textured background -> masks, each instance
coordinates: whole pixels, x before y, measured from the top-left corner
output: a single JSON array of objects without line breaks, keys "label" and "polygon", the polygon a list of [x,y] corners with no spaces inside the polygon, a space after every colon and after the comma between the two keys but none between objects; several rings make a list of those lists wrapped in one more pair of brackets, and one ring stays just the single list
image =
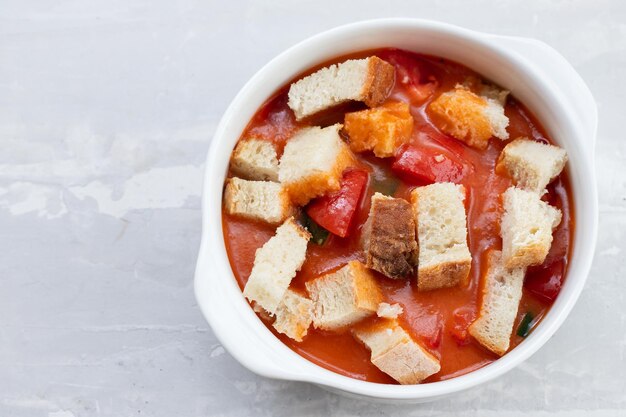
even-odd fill
[{"label": "textured background", "polygon": [[[461,412],[466,416],[597,416],[626,414],[626,320],[625,303],[626,143],[623,130],[626,89],[626,1],[482,1],[440,0],[404,2],[389,0],[341,2],[337,0],[245,2],[181,0],[3,1],[0,6],[0,375],[0,416],[77,416],[370,415],[443,416]],[[235,93],[254,72],[283,49],[319,31],[355,20],[385,16],[433,18],[489,32],[535,37],[549,43],[564,54],[588,82],[598,102],[600,117],[597,154],[600,194],[600,238],[589,282],[568,320],[542,350],[509,374],[481,387],[436,403],[407,406],[382,406],[341,398],[311,385],[273,381],[255,376],[232,359],[218,343],[196,306],[192,290],[194,264],[200,236],[200,186],[206,150],[218,120]]]}]

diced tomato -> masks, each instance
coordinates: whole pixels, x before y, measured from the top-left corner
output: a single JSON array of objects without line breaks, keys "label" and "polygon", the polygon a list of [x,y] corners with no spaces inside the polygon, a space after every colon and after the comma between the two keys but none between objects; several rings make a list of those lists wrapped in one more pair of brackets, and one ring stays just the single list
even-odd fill
[{"label": "diced tomato", "polygon": [[564,273],[565,262],[562,259],[546,266],[542,265],[537,267],[532,267],[528,269],[525,279],[524,286],[531,293],[544,302],[551,303],[555,300],[560,291]]},{"label": "diced tomato", "polygon": [[306,208],[307,214],[318,224],[335,235],[342,237],[348,236],[353,217],[365,188],[368,180],[368,172],[361,170],[351,170],[344,173],[341,183],[341,188],[335,192],[313,200]]},{"label": "diced tomato", "polygon": [[392,170],[398,175],[405,179],[428,184],[436,182],[448,182],[459,183],[463,177],[464,173],[463,166],[454,160],[448,155],[433,149],[424,148],[413,145],[408,145],[400,152],[392,166]]},{"label": "diced tomato", "polygon": [[468,328],[475,318],[475,314],[473,309],[469,307],[460,307],[455,310],[453,314],[453,326],[451,330],[451,334],[456,341],[459,346],[467,345],[470,341],[469,335]]},{"label": "diced tomato", "polygon": [[435,349],[439,348],[442,338],[442,325],[438,326],[434,334],[433,334],[428,338],[427,339],[427,343],[430,348]]},{"label": "diced tomato", "polygon": [[386,53],[381,55],[381,58],[392,64],[396,69],[396,78],[397,82],[405,86],[408,94],[412,101],[416,104],[422,103],[434,93],[438,85],[437,81],[433,75],[428,73],[430,69],[425,62],[416,59],[394,51],[386,51]]},{"label": "diced tomato", "polygon": [[433,81],[425,84],[411,85],[407,86],[407,91],[413,103],[422,103],[434,93],[437,87],[436,81]]}]

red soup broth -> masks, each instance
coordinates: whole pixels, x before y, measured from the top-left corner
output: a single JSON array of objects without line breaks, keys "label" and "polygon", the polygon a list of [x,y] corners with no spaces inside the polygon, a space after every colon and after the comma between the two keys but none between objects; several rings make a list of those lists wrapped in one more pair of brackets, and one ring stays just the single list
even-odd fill
[{"label": "red soup broth", "polygon": [[[448,379],[485,366],[499,358],[467,335],[467,328],[477,316],[480,304],[480,283],[486,271],[486,254],[489,249],[500,249],[499,222],[501,214],[501,194],[512,184],[511,180],[494,173],[495,163],[506,142],[492,138],[486,151],[477,150],[439,131],[431,121],[427,109],[429,102],[440,94],[469,79],[481,79],[478,74],[462,65],[445,59],[393,49],[381,49],[342,57],[322,65],[375,55],[396,66],[396,83],[387,101],[407,101],[415,121],[411,144],[445,153],[463,165],[463,176],[459,183],[465,185],[469,247],[473,260],[468,282],[452,288],[423,292],[417,292],[415,277],[404,280],[393,280],[373,271],[387,303],[400,303],[405,312],[398,318],[407,331],[440,360],[442,370],[423,382],[430,382]],[[519,324],[528,311],[533,315],[532,329],[538,324],[549,309],[564,279],[571,250],[574,219],[570,183],[566,173],[562,173],[549,187],[544,199],[562,211],[563,219],[554,233],[554,240],[545,264],[528,269],[521,302],[511,338],[510,350],[523,341],[523,337],[517,335]],[[291,287],[304,291],[306,282],[336,269],[354,258],[364,261],[360,243],[361,227],[367,218],[371,197],[377,189],[392,186],[394,197],[409,199],[410,190],[422,184],[400,180],[390,169],[394,158],[381,159],[369,154],[357,154],[358,162],[370,173],[368,186],[355,215],[352,233],[346,239],[331,235],[323,246],[309,242],[305,263],[291,283]],[[301,343],[276,332],[266,318],[259,316],[265,325],[288,347],[310,361],[334,372],[361,380],[384,383],[397,383],[372,364],[367,348],[355,340],[348,329],[340,334],[311,329]],[[305,123],[297,123],[287,104],[288,83],[259,109],[243,133],[242,138],[254,136],[274,142],[281,153],[285,143],[297,128],[314,124],[327,125],[342,121],[346,111],[363,108],[362,104],[352,103],[319,116]],[[263,223],[238,218],[223,212],[223,231],[231,267],[240,287],[244,288],[253,265],[255,251],[273,236],[276,228]],[[507,129],[511,138],[523,136],[547,143],[552,142],[541,125],[528,109],[513,97],[509,97],[504,111],[510,122]]]}]

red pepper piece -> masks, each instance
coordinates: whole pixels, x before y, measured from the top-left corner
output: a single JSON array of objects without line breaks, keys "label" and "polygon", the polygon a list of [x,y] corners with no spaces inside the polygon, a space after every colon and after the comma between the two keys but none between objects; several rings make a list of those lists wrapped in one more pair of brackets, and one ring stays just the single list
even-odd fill
[{"label": "red pepper piece", "polygon": [[563,260],[559,260],[549,265],[529,268],[525,278],[524,287],[530,292],[542,301],[549,304],[555,300],[559,293],[561,288],[565,265]]},{"label": "red pepper piece", "polygon": [[428,184],[436,182],[448,182],[459,183],[464,175],[463,166],[454,160],[448,155],[435,149],[423,148],[413,145],[408,145],[400,152],[392,166],[392,170],[399,176],[411,181]]},{"label": "red pepper piece", "polygon": [[452,336],[456,340],[458,345],[461,346],[466,345],[470,343],[468,328],[475,318],[475,313],[473,309],[466,307],[460,307],[454,311],[453,316],[453,325],[451,331]]},{"label": "red pepper piece", "polygon": [[306,208],[306,213],[318,224],[335,235],[342,237],[348,236],[354,215],[358,206],[368,180],[368,172],[361,170],[351,170],[344,173],[341,183],[341,188],[337,191],[313,200]]}]

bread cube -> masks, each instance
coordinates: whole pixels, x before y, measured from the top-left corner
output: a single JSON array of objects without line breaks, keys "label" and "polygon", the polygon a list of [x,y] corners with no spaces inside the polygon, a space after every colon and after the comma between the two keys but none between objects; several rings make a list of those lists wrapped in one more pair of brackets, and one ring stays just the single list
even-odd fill
[{"label": "bread cube", "polygon": [[401,327],[396,320],[386,320],[381,323],[377,323],[363,328],[359,328],[353,331],[354,336],[366,346],[371,352],[371,362],[379,369],[393,378],[401,384],[418,384],[428,377],[440,371],[440,365],[439,360],[426,350]]},{"label": "bread cube", "polygon": [[297,121],[348,101],[361,101],[371,107],[381,104],[389,94],[393,86],[395,78],[395,67],[377,57],[373,56],[364,59],[350,60],[323,68],[314,73],[299,80],[291,85],[288,94],[288,105],[293,110]]},{"label": "bread cube", "polygon": [[493,352],[501,356],[508,350],[512,331],[522,294],[522,289],[525,273],[525,268],[508,269],[504,265],[501,251],[491,250],[488,255],[487,271],[482,283],[482,299],[478,318],[468,328],[469,333],[482,345]]},{"label": "bread cube", "polygon": [[504,90],[492,84],[487,84],[480,80],[479,83],[479,95],[486,99],[491,99],[496,101],[503,106],[505,105],[507,98],[510,93],[508,90]]},{"label": "bread cube", "polygon": [[313,320],[315,328],[334,331],[342,329],[376,313],[379,304],[382,300],[382,294],[372,274],[361,262],[354,260],[336,271],[317,278],[305,284],[314,305],[314,313]]},{"label": "bread cube", "polygon": [[505,146],[500,155],[496,167],[496,173],[506,175],[513,179],[514,183],[517,187],[538,193],[543,194],[547,185],[561,173],[567,161],[567,154],[565,150],[559,147],[542,143],[526,138],[517,138]]},{"label": "bread cube", "polygon": [[305,260],[307,245],[311,235],[291,217],[277,228],[275,235],[256,251],[253,267],[243,292],[244,296],[249,300],[255,302],[266,311],[271,314],[276,314],[277,309],[285,294],[291,281],[295,276]]},{"label": "bread cube", "polygon": [[378,305],[377,314],[378,317],[391,319],[395,319],[403,313],[403,309],[398,303],[391,304],[383,302]]},{"label": "bread cube", "polygon": [[276,318],[272,326],[279,332],[286,335],[296,341],[301,342],[306,335],[311,324],[313,315],[313,304],[311,300],[303,296],[292,290],[288,289],[285,293],[276,311]]},{"label": "bread cube", "polygon": [[415,220],[411,206],[406,200],[399,198],[392,198],[376,192],[372,197],[369,216],[362,230],[362,241],[367,267],[375,270],[393,279],[400,279],[413,274],[418,254]]},{"label": "bread cube", "polygon": [[349,148],[342,140],[339,134],[342,124],[338,124],[324,128],[316,127],[305,128],[296,133],[287,143],[279,164],[279,180],[286,187],[293,202],[300,205],[306,205],[311,199],[339,189],[343,171],[355,163],[355,158]]},{"label": "bread cube", "polygon": [[250,219],[263,221],[272,224],[279,224],[295,213],[295,208],[292,204],[287,192],[281,184],[267,181],[249,181],[234,177],[227,179],[224,194],[224,203],[227,213],[238,216]]},{"label": "bread cube", "polygon": [[402,102],[392,102],[381,106],[356,112],[346,114],[344,130],[349,136],[349,146],[355,152],[362,152],[370,150],[378,157],[382,158],[394,156],[397,148],[409,141],[412,133],[414,121],[409,109],[409,105]]},{"label": "bread cube", "polygon": [[503,140],[510,138],[506,129],[510,121],[505,117],[503,103],[493,98],[480,96],[463,86],[457,85],[454,90],[444,93],[430,103],[429,108],[435,124],[444,132],[478,149],[486,149],[489,139],[493,136]]},{"label": "bread cube", "polygon": [[467,243],[466,213],[464,204],[465,190],[463,186],[450,183],[436,183],[414,189],[411,194],[414,212],[417,219],[417,231],[419,247],[419,257],[417,279],[418,290],[423,291],[455,286],[462,282],[466,282],[470,271],[472,258]]},{"label": "bread cube", "polygon": [[542,201],[537,193],[520,189],[515,187],[510,187],[503,195],[503,205],[504,211],[501,221],[502,250],[505,266],[509,268],[523,268],[528,266],[542,264],[547,256],[553,240],[552,232],[560,223],[562,216],[561,211]]},{"label": "bread cube", "polygon": [[234,151],[231,160],[231,168],[234,174],[242,178],[250,180],[271,181],[278,182],[278,160],[275,146],[270,142],[266,140],[251,138],[239,142]]}]

